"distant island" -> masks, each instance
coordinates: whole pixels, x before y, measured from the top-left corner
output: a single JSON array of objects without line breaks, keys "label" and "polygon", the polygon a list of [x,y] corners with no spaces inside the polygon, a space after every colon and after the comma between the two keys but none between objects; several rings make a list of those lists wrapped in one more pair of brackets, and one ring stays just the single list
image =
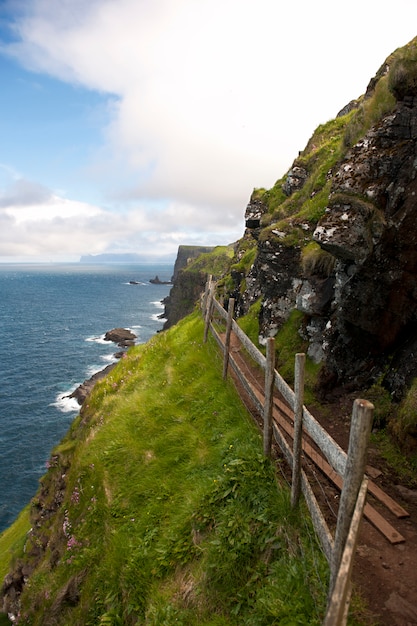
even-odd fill
[{"label": "distant island", "polygon": [[176,253],[158,256],[151,256],[133,253],[105,253],[94,255],[90,254],[81,256],[79,262],[83,264],[119,263],[132,263],[151,264],[166,263],[173,264],[176,258]]},{"label": "distant island", "polygon": [[161,281],[158,276],[157,274],[155,277],[155,278],[149,280],[149,281],[151,284],[162,285],[169,285],[173,283],[170,281]]}]

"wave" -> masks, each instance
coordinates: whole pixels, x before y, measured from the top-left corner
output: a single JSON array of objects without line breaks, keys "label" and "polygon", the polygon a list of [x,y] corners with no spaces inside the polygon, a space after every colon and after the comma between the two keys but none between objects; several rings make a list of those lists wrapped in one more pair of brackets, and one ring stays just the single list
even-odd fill
[{"label": "wave", "polygon": [[117,358],[115,356],[113,352],[112,354],[102,355],[100,357],[101,360],[106,362],[109,363],[117,362]]},{"label": "wave", "polygon": [[85,341],[88,342],[92,342],[100,344],[106,345],[110,344],[108,340],[105,340],[105,334],[103,334],[99,336],[91,336],[86,338]]},{"label": "wave", "polygon": [[151,320],[161,322],[161,323],[167,320],[166,319],[166,318],[163,317],[162,318],[160,313],[155,313],[150,316],[150,318]]},{"label": "wave", "polygon": [[78,413],[80,409],[80,406],[78,402],[75,398],[69,398],[70,394],[79,386],[75,385],[73,388],[66,392],[62,392],[57,395],[55,402],[52,403],[48,406],[53,406],[61,412],[66,413]]},{"label": "wave", "polygon": [[141,281],[136,281],[132,282],[131,281],[127,282],[123,282],[122,284],[132,286],[146,286],[150,283],[145,283]]},{"label": "wave", "polygon": [[89,379],[96,374],[104,369],[102,365],[92,365],[87,368],[86,379],[87,380]]}]

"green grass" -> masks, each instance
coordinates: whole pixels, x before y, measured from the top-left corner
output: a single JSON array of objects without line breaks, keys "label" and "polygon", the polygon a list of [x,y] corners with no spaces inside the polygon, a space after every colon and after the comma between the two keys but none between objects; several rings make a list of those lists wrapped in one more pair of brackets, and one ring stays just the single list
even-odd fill
[{"label": "green grass", "polygon": [[[276,361],[276,368],[289,385],[293,387],[294,379],[295,354],[306,352],[308,347],[306,340],[301,337],[299,331],[304,315],[299,311],[294,309],[291,313],[288,319],[279,330],[275,337]],[[265,354],[265,349],[258,344],[259,332],[259,314],[261,303],[260,298],[250,309],[248,314],[238,319],[238,324],[255,345]],[[314,393],[320,368],[320,364],[315,364],[307,355],[305,365],[305,403],[313,404],[317,401]]]},{"label": "green grass", "polygon": [[[35,513],[45,499],[49,502],[61,476],[65,473],[66,487],[63,504],[39,531],[50,542],[23,595],[20,624],[40,625],[153,624],[216,625],[321,624],[325,608],[328,567],[319,549],[306,511],[291,512],[288,489],[278,483],[273,465],[263,457],[260,433],[230,383],[221,379],[222,362],[214,342],[203,343],[203,323],[198,312],[146,344],[132,349],[104,381],[100,381],[63,442],[53,452],[51,465],[34,506]],[[27,525],[10,529],[10,544],[19,545],[27,529]],[[32,535],[20,556],[35,562],[30,549],[40,536]],[[2,545],[1,562],[10,548],[6,540]]]},{"label": "green grass", "polygon": [[240,317],[237,321],[240,327],[249,338],[255,346],[260,347],[258,346],[259,332],[259,316],[261,304],[261,299],[259,299],[253,304],[252,304],[248,312],[245,316]]},{"label": "green grass", "polygon": [[2,558],[0,558],[0,580],[2,581],[8,572],[9,567],[9,563],[14,561],[17,554],[21,553],[25,542],[27,532],[30,530],[29,507],[25,507],[21,512],[13,524],[1,533],[0,538],[0,554]]},{"label": "green grass", "polygon": [[228,271],[234,254],[234,250],[232,245],[228,246],[216,246],[214,250],[210,252],[201,254],[195,259],[189,263],[189,265],[182,271],[194,273],[201,272],[213,275],[218,278],[220,277]]},{"label": "green grass", "polygon": [[411,489],[417,489],[417,483],[416,471],[417,467],[417,459],[410,459],[405,457],[400,447],[394,441],[385,428],[374,432],[371,435],[371,444],[377,447],[379,452],[402,482],[402,484],[406,485]]}]

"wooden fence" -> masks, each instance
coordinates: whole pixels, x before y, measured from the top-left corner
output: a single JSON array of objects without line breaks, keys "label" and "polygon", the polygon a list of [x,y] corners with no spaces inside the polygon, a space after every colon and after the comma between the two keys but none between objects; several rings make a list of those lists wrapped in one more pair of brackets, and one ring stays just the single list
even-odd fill
[{"label": "wooden fence", "polygon": [[[254,404],[263,416],[263,437],[264,455],[270,456],[273,436],[292,469],[291,504],[296,508],[301,492],[304,496],[319,540],[330,567],[330,576],[327,611],[323,626],[342,626],[346,624],[350,600],[351,574],[359,528],[365,505],[368,482],[365,472],[366,454],[372,423],[374,407],[369,401],[360,399],[354,401],[348,450],[347,455],[303,405],[305,354],[295,355],[295,379],[294,390],[287,384],[275,368],[275,343],[273,338],[268,338],[266,346],[266,356],[252,343],[233,318],[234,300],[229,299],[227,312],[214,296],[215,283],[209,278],[202,302],[203,314],[205,318],[204,341],[207,341],[209,330],[223,352],[223,378],[227,377],[229,364]],[[335,533],[333,538],[301,463],[303,443],[305,432],[316,445],[343,482]],[[265,372],[264,393],[260,394],[250,383],[231,352],[230,347],[232,331],[249,355]],[[273,417],[274,395],[276,391],[294,413],[293,444],[292,449],[280,425]],[[214,315],[225,324],[225,333],[219,333],[212,321]]]}]

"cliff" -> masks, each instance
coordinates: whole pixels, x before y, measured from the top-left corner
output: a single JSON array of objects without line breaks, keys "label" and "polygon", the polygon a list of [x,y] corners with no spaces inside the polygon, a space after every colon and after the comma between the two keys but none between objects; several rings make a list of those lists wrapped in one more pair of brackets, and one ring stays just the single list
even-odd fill
[{"label": "cliff", "polygon": [[209,274],[218,278],[229,270],[233,253],[233,247],[220,246],[214,247],[188,246],[179,246],[177,258],[174,265],[173,286],[169,294],[164,300],[164,312],[163,317],[167,320],[164,325],[164,330],[168,329],[188,314],[192,312],[204,288]]},{"label": "cliff", "polygon": [[104,380],[98,382],[64,440],[53,451],[36,497],[0,540],[3,609],[18,624],[171,624],[320,623],[325,605],[324,591],[327,571],[306,516],[293,519],[269,463],[262,457],[259,436],[231,386],[222,384],[220,367],[210,345],[202,343],[203,323],[198,313],[176,322],[194,308],[209,273],[216,277],[219,296],[235,299],[238,321],[263,347],[268,336],[276,336],[278,369],[290,379],[295,351],[307,351],[306,392],[327,401],[350,392],[371,398],[377,406],[375,428],[386,427],[408,453],[415,454],[417,431],[417,366],[414,356],[417,339],[416,173],[417,153],[417,39],[390,55],[370,82],[365,94],[346,105],[335,119],[319,126],[285,175],[270,189],[255,189],[246,208],[246,230],[234,245],[207,250],[191,261],[191,247],[180,247],[171,292],[165,303],[168,329],[143,346],[134,347]]},{"label": "cliff", "polygon": [[213,251],[214,247],[212,246],[204,246],[184,245],[180,245],[178,249],[173,272],[172,281],[175,281],[180,271],[186,268],[189,263],[200,255],[209,253]]},{"label": "cliff", "polygon": [[[104,380],[98,382],[64,440],[53,450],[37,495],[12,527],[0,539],[1,605],[15,624],[35,626],[105,624],[139,625],[186,624],[200,626],[269,623],[271,618],[318,625],[325,603],[327,567],[313,536],[312,526],[302,516],[288,524],[291,515],[288,493],[277,481],[272,464],[263,457],[260,434],[231,383],[222,381],[221,359],[213,358],[213,343],[203,343],[204,325],[199,312],[141,346],[133,347]],[[289,585],[298,589],[297,594],[288,594]]]},{"label": "cliff", "polygon": [[[417,368],[413,355],[417,348],[417,289],[416,222],[417,96],[417,43],[415,39],[388,57],[370,81],[365,94],[349,102],[335,118],[317,128],[286,174],[269,190],[255,189],[245,211],[246,228],[243,237],[235,245],[235,254],[229,265],[218,272],[209,270],[198,272],[193,264],[174,272],[174,286],[165,303],[166,329],[191,311],[210,272],[217,277],[219,296],[234,298],[237,318],[256,313],[259,345],[264,345],[268,336],[280,336],[289,323],[298,336],[300,346],[317,369],[311,384],[322,401],[343,393],[375,394],[377,388],[382,399],[391,398],[391,430],[404,449],[412,452],[416,448],[417,420],[409,420]],[[380,426],[386,426],[389,418],[384,414],[377,418]],[[183,264],[188,252],[184,249],[179,256]]]},{"label": "cliff", "polygon": [[[318,127],[287,173],[269,190],[255,189],[246,210],[246,232],[238,246],[226,292],[237,300],[237,312],[240,317],[258,306],[259,343],[264,344],[268,336],[279,336],[285,327],[297,318],[297,332],[311,361],[319,366],[315,389],[323,399],[356,389],[361,395],[377,386],[398,404],[397,422],[392,424],[397,438],[412,452],[417,431],[417,421],[409,418],[401,402],[406,402],[417,376],[417,363],[413,356],[417,348],[417,257],[416,253],[417,187],[417,38],[387,58],[370,83],[365,94],[347,105],[334,120]],[[249,240],[257,251],[248,256]]]}]

